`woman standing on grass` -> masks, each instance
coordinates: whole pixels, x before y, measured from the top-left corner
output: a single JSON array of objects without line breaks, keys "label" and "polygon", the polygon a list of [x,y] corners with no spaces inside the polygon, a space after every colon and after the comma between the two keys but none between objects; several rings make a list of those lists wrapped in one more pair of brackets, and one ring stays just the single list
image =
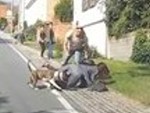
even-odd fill
[{"label": "woman standing on grass", "polygon": [[39,26],[39,28],[37,30],[37,41],[40,46],[41,50],[40,55],[42,58],[44,55],[45,50],[46,48],[46,42],[45,38],[46,40],[46,35],[44,31],[44,25],[43,25]]}]

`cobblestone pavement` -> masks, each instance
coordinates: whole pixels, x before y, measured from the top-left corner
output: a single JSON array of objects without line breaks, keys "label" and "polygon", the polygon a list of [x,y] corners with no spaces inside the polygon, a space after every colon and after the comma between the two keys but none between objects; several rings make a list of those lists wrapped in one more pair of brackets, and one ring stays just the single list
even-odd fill
[{"label": "cobblestone pavement", "polygon": [[[78,89],[80,90],[72,91],[66,90],[61,93],[64,98],[78,111],[82,113],[150,113],[150,107],[147,107],[126,97],[121,94],[110,89],[109,91],[105,92],[100,92],[102,93],[97,92],[93,92],[89,91],[86,89]],[[16,44],[14,40],[11,40],[11,41],[15,48],[16,48],[24,55],[29,59],[38,67],[47,60],[39,57],[39,52],[36,50],[20,44]],[[59,66],[59,63],[51,60],[50,62],[57,67]],[[9,39],[10,41],[10,39],[7,35],[7,39]],[[82,110],[80,109],[79,111],[79,108],[82,108]]]}]

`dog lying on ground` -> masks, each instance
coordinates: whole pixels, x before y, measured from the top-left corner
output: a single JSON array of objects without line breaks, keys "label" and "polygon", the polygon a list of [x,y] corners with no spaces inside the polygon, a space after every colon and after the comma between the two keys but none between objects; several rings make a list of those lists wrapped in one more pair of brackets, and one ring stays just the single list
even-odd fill
[{"label": "dog lying on ground", "polygon": [[[106,64],[102,62],[97,64],[96,64],[92,62],[92,65],[82,64],[77,65],[73,64],[68,64],[62,67],[57,71],[56,71],[54,76],[52,80],[50,81],[55,87],[56,88],[60,90],[63,89],[68,89],[76,87],[87,87],[92,86],[93,83],[97,80],[101,80],[111,78],[109,74],[110,72]],[[98,89],[94,87],[93,86],[93,90],[101,91],[102,90],[106,90],[106,87],[104,87],[104,83],[101,82],[102,85],[103,83],[103,88]]]},{"label": "dog lying on ground", "polygon": [[31,73],[31,77],[30,75],[28,84],[31,85],[32,85],[32,87],[36,88],[37,86],[38,81],[46,81],[44,82],[48,81],[53,78],[54,74],[54,72],[57,70],[48,63],[43,64],[41,67],[35,70],[32,69],[31,65],[31,61],[28,61],[27,65],[28,65],[29,70]]}]

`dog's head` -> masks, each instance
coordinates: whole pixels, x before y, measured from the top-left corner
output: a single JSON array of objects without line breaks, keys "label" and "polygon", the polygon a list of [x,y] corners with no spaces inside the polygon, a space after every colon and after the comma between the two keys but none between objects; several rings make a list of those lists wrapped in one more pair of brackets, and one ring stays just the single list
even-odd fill
[{"label": "dog's head", "polygon": [[46,63],[42,65],[42,67],[46,67],[47,69],[56,71],[57,69],[53,67],[50,63]]},{"label": "dog's head", "polygon": [[102,63],[98,63],[97,65],[99,73],[98,72],[97,78],[102,79],[106,79],[111,78],[110,73],[110,71],[108,67],[105,63],[101,62]]}]

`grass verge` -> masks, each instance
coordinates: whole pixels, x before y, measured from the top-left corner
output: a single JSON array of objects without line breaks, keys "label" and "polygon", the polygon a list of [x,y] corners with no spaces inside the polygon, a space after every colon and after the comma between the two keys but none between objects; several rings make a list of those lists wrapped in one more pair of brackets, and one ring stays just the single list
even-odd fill
[{"label": "grass verge", "polygon": [[141,64],[137,64],[132,62],[125,62],[110,60],[106,60],[96,59],[97,63],[98,61],[102,61],[106,63],[107,63],[111,72],[112,77],[115,82],[112,84],[110,84],[110,87],[116,90],[129,97],[139,101],[144,104],[150,106],[150,66]]}]

